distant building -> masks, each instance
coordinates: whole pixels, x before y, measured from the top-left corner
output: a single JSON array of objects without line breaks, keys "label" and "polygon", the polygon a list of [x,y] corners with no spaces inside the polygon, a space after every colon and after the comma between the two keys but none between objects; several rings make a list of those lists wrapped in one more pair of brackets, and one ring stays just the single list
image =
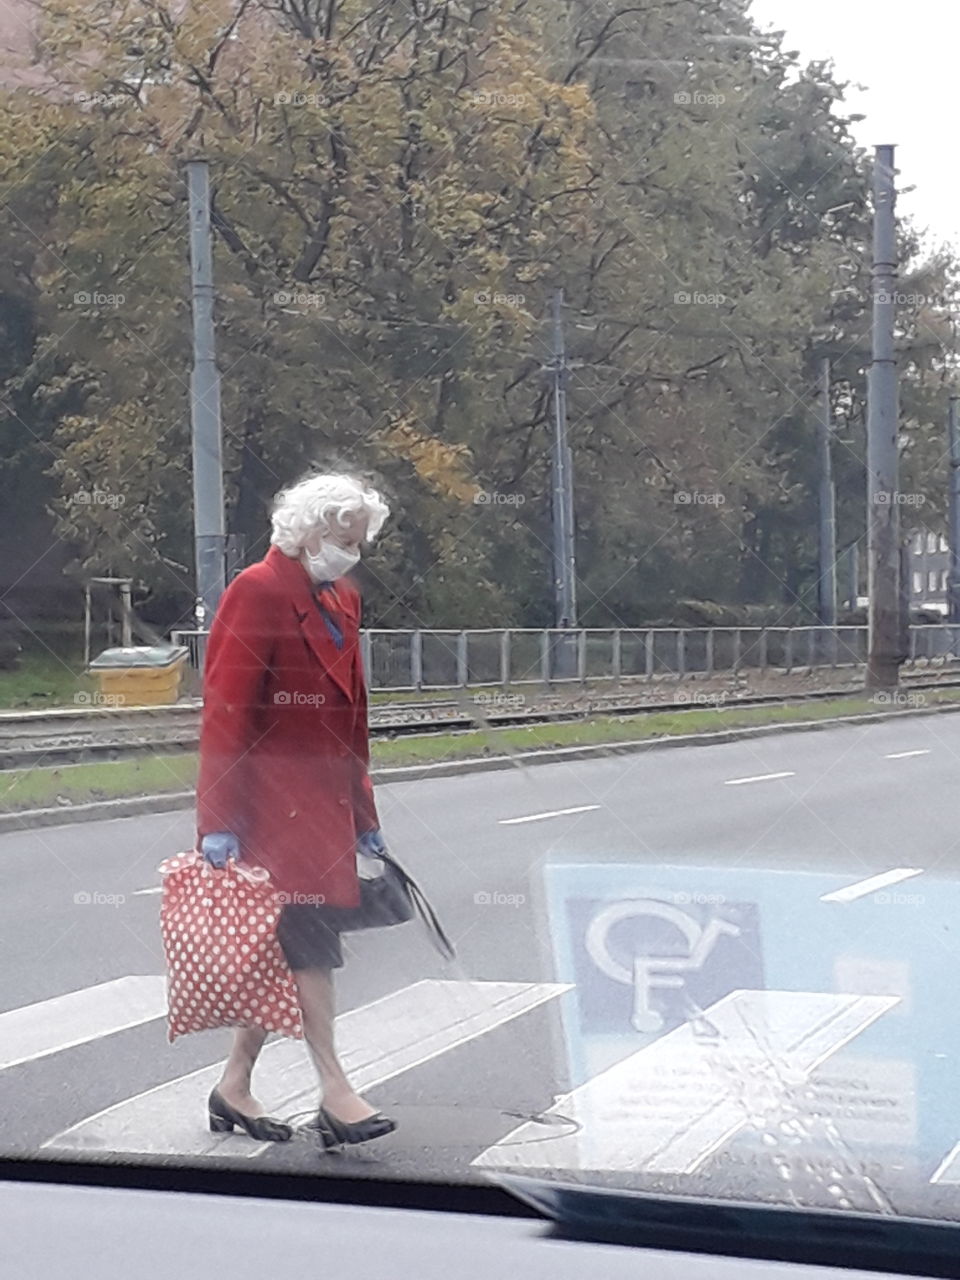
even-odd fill
[{"label": "distant building", "polygon": [[946,613],[948,609],[948,584],[950,564],[949,546],[944,536],[925,529],[910,531],[909,543],[910,606]]}]

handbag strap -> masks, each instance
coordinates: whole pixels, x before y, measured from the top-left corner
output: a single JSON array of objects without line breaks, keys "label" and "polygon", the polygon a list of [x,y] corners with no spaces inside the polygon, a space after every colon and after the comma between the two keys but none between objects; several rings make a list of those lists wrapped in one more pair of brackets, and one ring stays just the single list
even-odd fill
[{"label": "handbag strap", "polygon": [[424,924],[430,937],[439,953],[447,960],[454,960],[456,956],[455,947],[449,939],[426,895],[410,874],[388,852],[384,851],[377,855],[384,863],[389,864],[401,879],[414,907]]}]

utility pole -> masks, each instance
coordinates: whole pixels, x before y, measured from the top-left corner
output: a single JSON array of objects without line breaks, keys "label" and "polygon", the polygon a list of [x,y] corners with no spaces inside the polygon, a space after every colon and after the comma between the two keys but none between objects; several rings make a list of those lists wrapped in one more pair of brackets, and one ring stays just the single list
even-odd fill
[{"label": "utility pole", "polygon": [[904,661],[909,652],[910,646],[910,607],[911,603],[910,556],[910,545],[908,540],[898,545],[899,573],[899,600],[898,619],[899,629],[898,633],[899,649]]},{"label": "utility pole", "polygon": [[568,440],[566,402],[567,365],[563,321],[563,289],[557,289],[553,298],[553,357],[551,366],[553,377],[554,425],[552,459],[553,566],[554,576],[555,619],[557,627],[576,627],[575,544],[573,501],[572,455]]},{"label": "utility pole", "polygon": [[194,361],[190,386],[191,408],[196,579],[198,625],[209,627],[224,589],[225,565],[225,537],[219,371],[216,367],[209,169],[206,160],[195,159],[186,163],[189,205]]},{"label": "utility pole", "polygon": [[856,610],[859,596],[859,542],[854,542],[848,547],[847,556],[847,593],[848,606],[851,611]]},{"label": "utility pole", "polygon": [[867,438],[868,502],[867,525],[868,544],[869,648],[866,683],[871,690],[896,688],[903,659],[901,605],[898,470],[898,384],[894,342],[897,266],[895,200],[894,146],[881,144],[875,151],[873,186],[874,201],[872,362],[869,372]]},{"label": "utility pole", "polygon": [[823,358],[820,370],[820,390],[817,441],[819,485],[819,550],[818,609],[820,624],[834,628],[837,614],[835,494],[832,467],[831,442],[832,429],[831,376],[829,359]]},{"label": "utility pole", "polygon": [[960,624],[960,439],[958,435],[958,394],[954,392],[949,396],[948,416],[949,472],[948,515],[949,572],[948,577],[948,620],[954,624]]}]

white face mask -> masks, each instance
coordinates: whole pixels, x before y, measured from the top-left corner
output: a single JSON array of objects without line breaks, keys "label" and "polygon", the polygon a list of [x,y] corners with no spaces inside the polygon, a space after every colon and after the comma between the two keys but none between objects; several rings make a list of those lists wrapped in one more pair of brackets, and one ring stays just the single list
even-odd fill
[{"label": "white face mask", "polygon": [[313,555],[304,549],[303,561],[314,582],[331,581],[343,576],[359,562],[361,556],[359,551],[349,551],[333,543],[324,541],[319,552]]}]

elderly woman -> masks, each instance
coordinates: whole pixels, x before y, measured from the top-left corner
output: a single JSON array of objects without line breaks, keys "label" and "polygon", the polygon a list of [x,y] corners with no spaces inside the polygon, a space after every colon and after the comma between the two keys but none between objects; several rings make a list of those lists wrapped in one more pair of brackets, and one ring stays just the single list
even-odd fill
[{"label": "elderly woman", "polygon": [[[278,939],[296,980],[305,1036],[319,1075],[323,1103],[313,1124],[327,1146],[362,1142],[391,1133],[396,1124],[364,1101],[350,1085],[335,1051],[333,970],[342,965],[337,910],[359,905],[356,847],[374,855],[383,848],[368,769],[367,700],[359,650],[360,596],[345,575],[360,559],[362,544],[376,538],[389,512],[380,495],[347,475],[321,474],[307,478],[278,496],[273,515],[272,545],[264,559],[243,571],[225,591],[210,632],[206,658],[198,792],[198,845],[209,862],[222,866],[229,855],[267,869],[276,888],[287,896],[277,927]],[[255,1028],[238,1030],[221,1081],[209,1098],[210,1125],[217,1132],[239,1127],[257,1140],[284,1141],[293,1135],[290,1126],[266,1116],[251,1092],[251,1074],[267,1033]]]}]

